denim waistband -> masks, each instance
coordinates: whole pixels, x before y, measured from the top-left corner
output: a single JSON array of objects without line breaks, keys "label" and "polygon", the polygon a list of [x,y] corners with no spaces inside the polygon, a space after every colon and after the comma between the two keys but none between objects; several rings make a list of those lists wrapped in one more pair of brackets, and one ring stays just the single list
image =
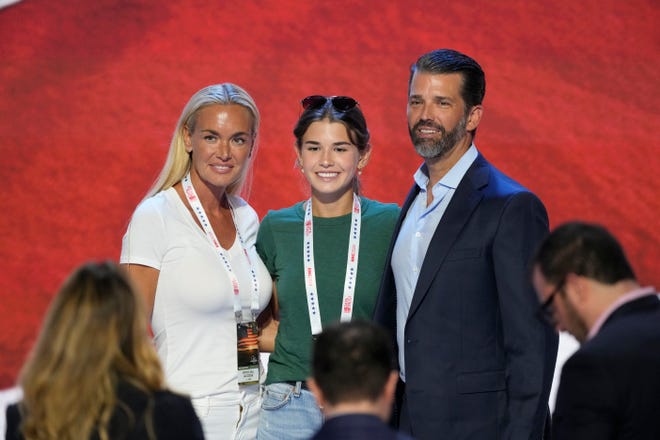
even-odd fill
[{"label": "denim waistband", "polygon": [[299,389],[301,389],[309,391],[306,381],[284,381],[281,383],[285,383],[290,385],[297,389],[300,387]]}]

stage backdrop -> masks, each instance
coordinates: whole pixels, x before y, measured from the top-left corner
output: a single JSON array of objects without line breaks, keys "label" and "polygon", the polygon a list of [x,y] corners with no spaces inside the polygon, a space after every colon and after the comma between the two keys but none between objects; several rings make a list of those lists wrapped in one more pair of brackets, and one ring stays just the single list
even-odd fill
[{"label": "stage backdrop", "polygon": [[377,1],[338,0],[330,2],[278,0],[241,1],[71,0],[24,0],[0,10],[0,170],[4,186],[0,218],[0,388],[12,386],[48,304],[64,277],[76,266],[88,259],[118,259],[122,235],[132,212],[161,169],[176,120],[188,97],[205,85],[230,81],[242,85],[255,97],[263,118],[250,202],[261,215],[306,197],[299,175],[294,171],[291,129],[300,112],[299,99],[309,94],[350,95],[359,100],[372,132],[373,156],[362,177],[366,196],[401,205],[419,161],[408,139],[405,114],[409,66],[423,51],[449,46],[477,58],[487,73],[485,112],[475,144],[490,161],[538,194],[546,204],[552,225],[574,218],[602,222],[622,240],[643,284],[660,285],[657,267],[660,244],[658,180],[658,78],[660,46],[658,1],[651,0],[594,0],[551,2],[504,0],[495,2]]}]

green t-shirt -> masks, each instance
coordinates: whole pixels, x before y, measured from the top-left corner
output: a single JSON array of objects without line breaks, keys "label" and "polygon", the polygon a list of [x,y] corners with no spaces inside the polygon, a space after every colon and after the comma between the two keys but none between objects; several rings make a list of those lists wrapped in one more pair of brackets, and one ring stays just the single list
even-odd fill
[{"label": "green t-shirt", "polygon": [[[310,375],[311,349],[312,340],[304,278],[303,239],[304,203],[300,202],[288,208],[268,212],[261,222],[256,245],[259,254],[276,282],[280,316],[280,322],[274,349],[269,358],[266,384],[287,381],[305,380]],[[386,254],[400,209],[394,204],[385,204],[361,197],[361,232],[353,314],[353,319],[372,319],[382,274],[385,267]],[[330,218],[313,217],[313,233],[315,271],[321,320],[324,327],[339,320],[345,278],[351,218],[351,213],[343,216]]]}]

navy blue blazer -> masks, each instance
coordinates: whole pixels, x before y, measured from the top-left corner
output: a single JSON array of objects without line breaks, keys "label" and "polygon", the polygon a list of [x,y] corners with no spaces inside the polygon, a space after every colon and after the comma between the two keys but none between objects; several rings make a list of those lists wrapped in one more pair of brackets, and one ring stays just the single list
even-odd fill
[{"label": "navy blue blazer", "polygon": [[347,414],[330,418],[326,420],[321,428],[311,440],[363,440],[367,439],[380,440],[412,440],[409,436],[396,432],[382,421],[376,415],[360,414]]},{"label": "navy blue blazer", "polygon": [[[548,232],[547,213],[541,201],[532,193],[493,167],[479,154],[458,186],[432,238],[420,272],[405,327],[405,394],[413,436],[420,439],[542,439],[548,412],[548,402],[558,345],[558,333],[537,318],[538,300],[530,280],[528,264],[538,243]],[[384,274],[374,319],[396,334],[396,293],[392,268],[389,264]],[[392,251],[403,219],[420,189],[414,184],[402,208],[387,260],[391,262]]]},{"label": "navy blue blazer", "polygon": [[616,440],[660,440],[660,301],[656,295],[640,298],[620,306],[606,321],[597,334],[568,359],[562,369],[553,422],[553,440]]}]

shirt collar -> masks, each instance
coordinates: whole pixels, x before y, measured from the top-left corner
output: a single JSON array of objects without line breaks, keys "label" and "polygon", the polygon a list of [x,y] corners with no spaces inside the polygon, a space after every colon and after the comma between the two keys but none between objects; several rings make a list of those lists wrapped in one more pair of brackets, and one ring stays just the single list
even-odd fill
[{"label": "shirt collar", "polygon": [[627,303],[643,297],[656,294],[656,290],[651,286],[635,289],[623,295],[608,307],[599,317],[591,328],[586,339],[588,340],[594,337],[599,332],[603,325],[607,320],[618,308]]},{"label": "shirt collar", "polygon": [[[478,155],[478,151],[476,147],[473,143],[469,148],[446,174],[435,184],[433,189],[442,186],[453,189],[457,188],[460,182]],[[414,174],[414,180],[421,190],[425,192],[429,179],[428,174],[428,170],[425,163],[423,163]]]}]

